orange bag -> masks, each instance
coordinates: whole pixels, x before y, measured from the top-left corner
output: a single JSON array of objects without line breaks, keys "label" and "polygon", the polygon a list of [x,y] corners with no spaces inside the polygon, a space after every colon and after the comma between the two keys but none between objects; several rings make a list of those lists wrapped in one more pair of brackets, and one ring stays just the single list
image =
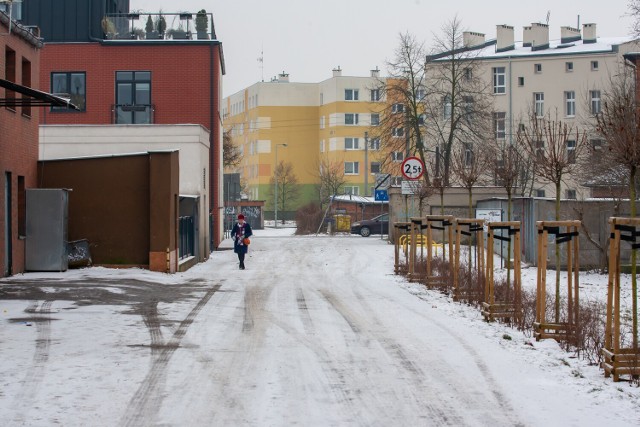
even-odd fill
[{"label": "orange bag", "polygon": [[243,244],[248,246],[250,243],[250,239],[248,238],[244,238],[243,240]]}]

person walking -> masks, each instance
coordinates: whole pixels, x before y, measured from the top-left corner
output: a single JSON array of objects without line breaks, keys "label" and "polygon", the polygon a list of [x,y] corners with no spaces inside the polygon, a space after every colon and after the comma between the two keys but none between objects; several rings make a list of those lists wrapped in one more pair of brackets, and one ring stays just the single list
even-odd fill
[{"label": "person walking", "polygon": [[246,253],[248,252],[249,238],[252,234],[251,226],[246,222],[243,214],[239,214],[237,218],[238,222],[232,227],[231,235],[234,241],[234,251],[238,256],[240,269],[244,271],[245,267],[244,261]]}]

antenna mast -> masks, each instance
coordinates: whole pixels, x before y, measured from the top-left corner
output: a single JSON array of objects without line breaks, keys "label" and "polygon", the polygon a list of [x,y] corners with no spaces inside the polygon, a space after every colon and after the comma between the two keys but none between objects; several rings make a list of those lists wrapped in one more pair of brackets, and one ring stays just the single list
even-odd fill
[{"label": "antenna mast", "polygon": [[261,82],[264,82],[264,58],[263,45],[261,49],[261,53],[260,57],[257,58],[257,60],[260,64],[261,72]]}]

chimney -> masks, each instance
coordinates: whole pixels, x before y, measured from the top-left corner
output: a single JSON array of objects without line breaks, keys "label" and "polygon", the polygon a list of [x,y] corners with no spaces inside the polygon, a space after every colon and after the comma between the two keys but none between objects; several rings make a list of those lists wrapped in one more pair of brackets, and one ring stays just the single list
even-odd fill
[{"label": "chimney", "polygon": [[515,46],[514,41],[514,29],[512,26],[504,25],[497,25],[496,36],[497,39],[496,52],[502,52],[506,51],[513,50]]},{"label": "chimney", "polygon": [[371,70],[371,77],[378,78],[380,74],[380,71],[376,65],[376,68]]},{"label": "chimney", "polygon": [[561,29],[561,44],[563,44],[581,40],[581,35],[580,30],[572,27],[567,26],[563,26]]},{"label": "chimney", "polygon": [[523,47],[532,47],[533,35],[532,27],[530,26],[524,26],[523,29]]},{"label": "chimney", "polygon": [[532,23],[531,27],[532,35],[532,41],[531,50],[534,51],[541,50],[549,48],[549,26],[545,24],[539,23]]},{"label": "chimney", "polygon": [[463,34],[463,47],[472,47],[484,44],[485,42],[485,34],[474,32],[465,31]]},{"label": "chimney", "polygon": [[338,67],[333,69],[332,71],[333,73],[333,77],[338,77],[342,76],[342,71],[339,65]]},{"label": "chimney", "polygon": [[597,41],[596,24],[594,23],[586,23],[588,24],[583,24],[583,43],[587,44],[592,43],[596,43]]},{"label": "chimney", "polygon": [[278,82],[281,83],[288,83],[289,81],[289,74],[288,74],[283,71],[282,73],[278,75]]}]

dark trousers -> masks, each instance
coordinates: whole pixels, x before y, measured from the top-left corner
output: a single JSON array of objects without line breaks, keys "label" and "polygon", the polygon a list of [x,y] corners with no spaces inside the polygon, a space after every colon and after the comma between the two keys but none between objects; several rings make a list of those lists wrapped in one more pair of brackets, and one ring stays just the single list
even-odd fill
[{"label": "dark trousers", "polygon": [[240,252],[237,254],[241,265],[244,265],[244,261],[246,253]]}]

